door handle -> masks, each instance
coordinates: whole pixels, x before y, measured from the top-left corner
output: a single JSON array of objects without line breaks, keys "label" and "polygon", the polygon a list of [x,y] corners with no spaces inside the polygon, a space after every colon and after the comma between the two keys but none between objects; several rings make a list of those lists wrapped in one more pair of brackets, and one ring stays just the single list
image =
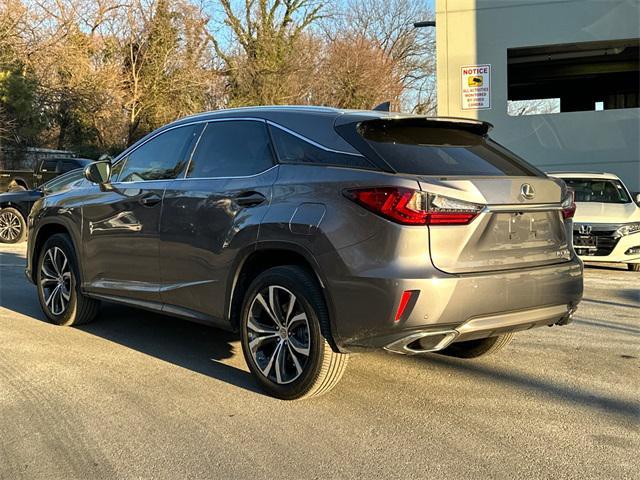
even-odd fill
[{"label": "door handle", "polygon": [[140,198],[139,201],[143,206],[151,207],[156,205],[160,203],[161,199],[161,197],[155,193],[148,193]]},{"label": "door handle", "polygon": [[266,197],[259,192],[251,191],[243,192],[235,196],[234,200],[237,205],[244,207],[251,207],[256,206],[266,201]]}]

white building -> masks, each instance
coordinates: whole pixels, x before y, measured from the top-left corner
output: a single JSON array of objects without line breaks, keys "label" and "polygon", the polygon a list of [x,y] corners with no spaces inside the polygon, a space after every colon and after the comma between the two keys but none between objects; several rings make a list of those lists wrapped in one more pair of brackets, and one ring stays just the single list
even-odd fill
[{"label": "white building", "polygon": [[437,69],[438,83],[438,115],[479,118],[494,123],[493,137],[543,170],[607,171],[618,174],[632,191],[640,191],[640,0],[436,0]]}]

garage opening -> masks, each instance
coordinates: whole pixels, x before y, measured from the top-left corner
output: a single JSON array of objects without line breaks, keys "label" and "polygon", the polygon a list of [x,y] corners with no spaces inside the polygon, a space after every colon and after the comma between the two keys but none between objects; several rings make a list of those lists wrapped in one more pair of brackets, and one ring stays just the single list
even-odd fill
[{"label": "garage opening", "polygon": [[591,42],[557,45],[514,48],[507,50],[508,68],[508,112],[510,116],[582,111],[608,110],[639,107],[640,75],[640,38],[619,40]]}]

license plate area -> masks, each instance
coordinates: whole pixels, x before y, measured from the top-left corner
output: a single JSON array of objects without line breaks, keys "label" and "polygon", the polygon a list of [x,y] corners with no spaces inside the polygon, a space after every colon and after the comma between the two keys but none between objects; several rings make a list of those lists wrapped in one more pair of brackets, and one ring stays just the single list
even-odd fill
[{"label": "license plate area", "polygon": [[496,226],[502,243],[514,246],[524,246],[531,243],[540,243],[553,242],[556,240],[552,226],[554,221],[547,212],[520,212],[518,213],[510,213],[498,214],[496,218]]},{"label": "license plate area", "polygon": [[576,235],[574,238],[574,248],[584,250],[597,250],[597,237],[590,235]]}]

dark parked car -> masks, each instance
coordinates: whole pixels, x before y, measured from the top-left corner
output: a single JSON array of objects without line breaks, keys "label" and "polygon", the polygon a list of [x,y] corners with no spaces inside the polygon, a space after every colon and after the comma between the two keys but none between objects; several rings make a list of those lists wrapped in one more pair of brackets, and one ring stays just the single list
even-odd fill
[{"label": "dark parked car", "polygon": [[490,125],[474,120],[424,118],[373,111],[352,111],[305,107],[262,107],[219,111],[188,117],[155,131],[122,153],[113,163],[97,162],[85,170],[88,182],[59,195],[44,197],[32,207],[26,275],[37,285],[41,307],[51,321],[64,326],[88,322],[97,315],[100,300],[114,301],[240,332],[242,348],[250,370],[269,393],[285,400],[318,395],[331,390],[343,375],[349,352],[376,347],[407,355],[438,351],[458,357],[475,357],[498,350],[508,343],[514,332],[538,326],[567,324],[582,295],[582,265],[570,246],[573,200],[563,181],[551,179],[487,137]]},{"label": "dark parked car", "polygon": [[0,170],[0,192],[17,192],[35,189],[39,186],[58,176],[76,169],[85,167],[92,162],[92,160],[81,158],[51,158],[40,161],[34,170]]},{"label": "dark parked car", "polygon": [[27,235],[27,218],[34,203],[44,195],[56,193],[61,191],[84,178],[82,168],[60,176],[35,189],[31,190],[12,192],[0,194],[0,243],[18,243],[24,241]]}]

